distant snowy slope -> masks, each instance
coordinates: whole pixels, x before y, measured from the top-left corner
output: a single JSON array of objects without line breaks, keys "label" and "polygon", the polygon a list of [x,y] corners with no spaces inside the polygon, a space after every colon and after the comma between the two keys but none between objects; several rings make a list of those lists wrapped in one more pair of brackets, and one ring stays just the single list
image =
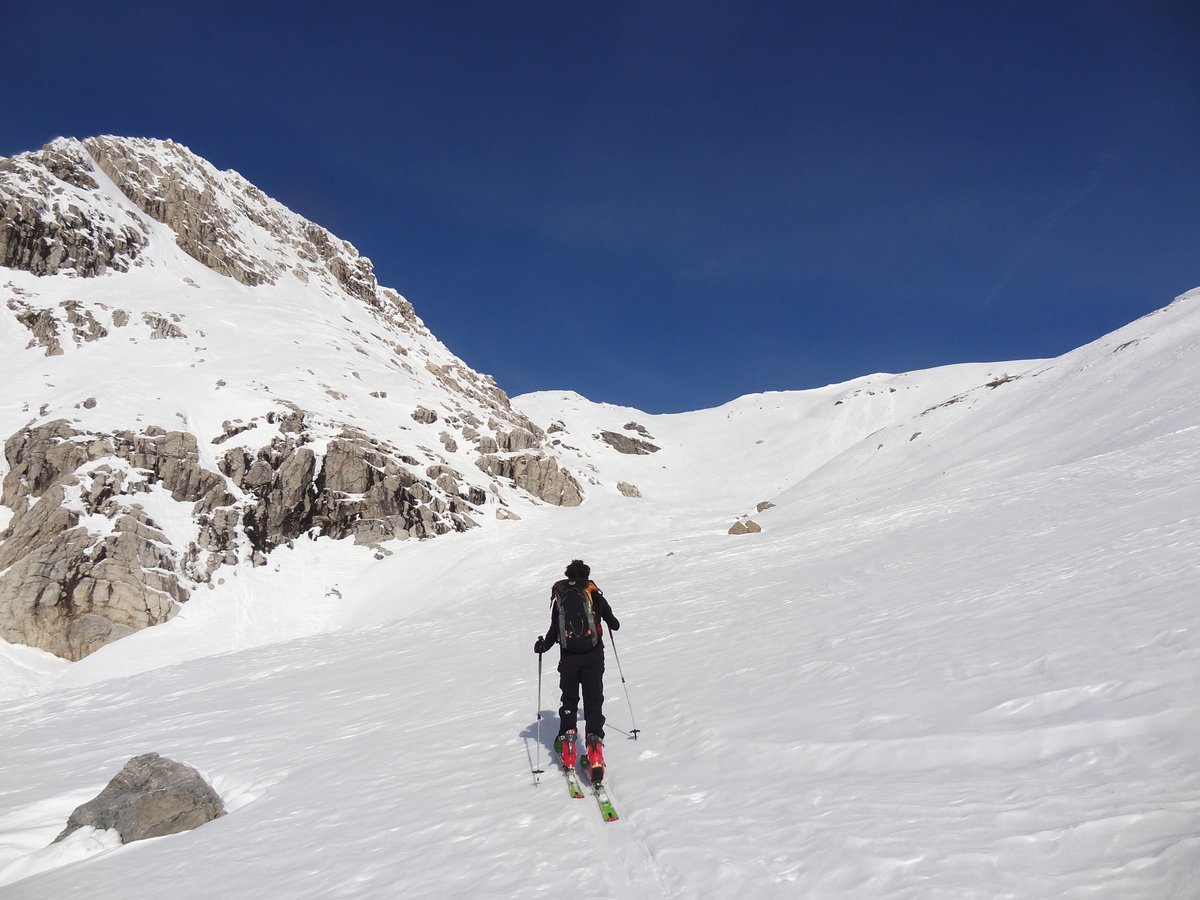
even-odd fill
[{"label": "distant snowy slope", "polygon": [[909,419],[890,425],[832,461],[784,500],[819,508],[845,503],[848,484],[874,502],[879,492],[922,481],[926,491],[952,490],[960,483],[978,482],[981,468],[989,478],[1027,478],[1031,472],[1084,463],[1103,464],[1104,457],[1175,440],[1200,444],[1200,413],[1197,408],[1195,359],[1200,351],[1200,291],[1191,291],[1164,308],[1072,352],[1022,371],[1009,368],[1002,377],[963,391]]},{"label": "distant snowy slope", "polygon": [[[638,486],[649,503],[706,507],[725,517],[752,511],[757,502],[771,500],[868,436],[1010,372],[1021,372],[1035,363],[1026,361],[997,364],[966,364],[895,375],[877,374],[814,390],[747,395],[713,409],[670,415],[649,415],[633,409],[593,403],[577,395],[553,391],[517,396],[512,402],[538,422],[549,423],[551,434],[564,456],[575,453],[579,468],[608,486],[622,480]],[[644,455],[625,453],[607,443],[602,434],[622,434],[660,448]],[[653,491],[642,490],[642,483],[653,483]],[[644,434],[629,425],[645,428]]]}]

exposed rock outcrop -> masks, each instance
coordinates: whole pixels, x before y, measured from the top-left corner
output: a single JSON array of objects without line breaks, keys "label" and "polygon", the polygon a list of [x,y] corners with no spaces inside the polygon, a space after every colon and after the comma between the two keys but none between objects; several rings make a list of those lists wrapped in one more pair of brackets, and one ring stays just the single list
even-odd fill
[{"label": "exposed rock outcrop", "polygon": [[151,340],[180,339],[188,337],[175,323],[179,321],[181,317],[177,314],[169,319],[161,315],[149,313],[143,313],[142,320],[151,330],[150,336]]},{"label": "exposed rock outcrop", "polygon": [[[207,581],[220,565],[238,563],[242,551],[259,564],[273,548],[308,533],[372,544],[395,538],[422,538],[473,527],[472,510],[486,500],[483,490],[472,487],[463,495],[451,469],[438,470],[435,481],[413,474],[414,460],[360,432],[347,429],[318,456],[299,432],[284,432],[256,453],[232,447],[220,459],[220,473],[202,468],[194,435],[152,427],[142,433],[93,434],[79,431],[63,419],[19,431],[4,445],[8,466],[0,501],[14,510],[12,521],[0,537],[0,636],[77,660],[112,640],[172,618],[195,584]],[[161,486],[177,502],[189,503],[195,535],[183,546],[174,546],[137,498]],[[302,428],[303,414],[277,419],[281,427]],[[555,480],[547,474],[538,485],[548,495]]]},{"label": "exposed rock outcrop", "polygon": [[614,432],[601,430],[600,438],[620,453],[632,455],[647,455],[659,451],[661,448],[647,441]]},{"label": "exposed rock outcrop", "polygon": [[[212,270],[251,286],[277,280],[282,267],[250,254],[236,237],[235,218],[228,205],[219,203],[217,199],[221,189],[214,170],[204,165],[185,148],[171,141],[162,142],[137,139],[97,137],[82,142],[86,151],[129,200],[151,218],[171,228],[181,249]],[[264,197],[248,191],[237,210],[250,222],[269,232],[273,225],[263,214]]]},{"label": "exposed rock outcrop", "polygon": [[108,336],[108,329],[96,318],[94,311],[73,300],[61,301],[56,309],[37,308],[12,296],[7,303],[8,308],[14,312],[17,321],[31,332],[32,336],[27,348],[38,346],[45,348],[45,356],[63,355],[64,348],[60,338],[69,334],[76,346]]},{"label": "exposed rock outcrop", "polygon": [[139,258],[148,241],[148,231],[134,214],[125,216],[96,207],[89,194],[97,189],[92,162],[78,142],[58,140],[37,152],[0,160],[0,265],[45,276],[63,272],[92,277],[110,270],[125,271]]},{"label": "exposed rock outcrop", "polygon": [[233,502],[220,475],[200,469],[195,438],[190,434],[151,429],[145,434],[94,435],[77,431],[63,419],[20,431],[6,442],[5,455],[9,466],[0,495],[0,502],[14,510],[13,520],[0,536],[0,636],[77,660],[112,640],[171,618],[190,594],[186,586],[198,572],[188,570],[183,558],[136,498],[160,482],[178,501],[191,501],[210,515],[216,508]]},{"label": "exposed rock outcrop", "polygon": [[[319,453],[309,445],[304,413],[293,407],[289,413],[269,413],[261,422],[278,427],[278,434],[259,450],[231,446],[218,460],[218,472],[203,468],[195,435],[151,426],[141,433],[121,431],[111,435],[81,431],[63,419],[25,428],[5,442],[6,472],[0,502],[15,513],[0,537],[0,637],[78,660],[111,641],[172,618],[197,584],[207,582],[219,567],[247,560],[260,565],[274,548],[307,534],[374,544],[393,539],[426,538],[475,526],[474,514],[488,497],[449,466],[429,466],[362,432],[347,427]],[[580,505],[584,496],[580,484],[551,457],[540,455],[536,432],[519,426],[483,440],[496,448],[521,448],[526,452],[480,457],[478,467],[493,477],[506,478],[541,501],[564,506]],[[169,539],[138,497],[159,488],[190,507],[185,517],[195,526],[188,536]],[[226,423],[216,445],[259,425],[258,418],[249,423]]]},{"label": "exposed rock outcrop", "polygon": [[62,355],[64,351],[59,337],[61,329],[59,321],[50,309],[36,309],[13,298],[8,301],[7,305],[16,315],[17,321],[31,332],[32,337],[27,346],[27,350],[39,345],[44,348],[46,356]]},{"label": "exposed rock outcrop", "polygon": [[728,533],[732,535],[738,535],[754,533],[760,533],[762,529],[754,520],[750,519],[743,520],[745,521],[740,520],[736,522],[729,528]]},{"label": "exposed rock outcrop", "polygon": [[[454,394],[479,404],[484,407],[504,411],[507,418],[514,420],[523,427],[535,432],[540,431],[529,419],[512,407],[510,399],[506,393],[498,387],[492,377],[477,372],[458,362],[440,365],[430,362],[425,365],[426,371],[435,376],[441,384]],[[477,420],[466,422],[476,427],[482,424]]]},{"label": "exposed rock outcrop", "polygon": [[257,552],[263,553],[314,528],[320,534],[335,538],[351,537],[360,543],[374,543],[395,538],[424,537],[472,528],[470,495],[451,494],[446,488],[457,488],[457,480],[432,482],[415,475],[410,467],[419,463],[358,431],[346,429],[341,436],[330,441],[323,457],[318,458],[311,448],[299,445],[292,436],[282,436],[254,456],[239,447],[227,451],[220,463],[221,471],[238,487],[254,498],[243,516],[246,537]]},{"label": "exposed rock outcrop", "polygon": [[494,476],[511,479],[516,485],[536,497],[554,505],[572,507],[580,505],[583,499],[582,489],[570,474],[560,468],[554,458],[526,454],[521,456],[505,457],[486,455],[477,460],[477,465],[484,471]]},{"label": "exposed rock outcrop", "polygon": [[94,799],[76,808],[70,815],[67,825],[53,843],[60,842],[77,830],[84,827],[117,831],[123,843],[174,834],[193,829],[224,815],[226,811],[221,798],[194,768],[163,757],[156,753],[148,753],[130,759],[121,770]]},{"label": "exposed rock outcrop", "polygon": [[[9,545],[20,553],[23,537],[33,536],[32,546],[10,565],[0,581],[0,633],[5,639],[45,649],[67,659],[78,660],[107,643],[172,617],[187,594],[177,575],[178,558],[149,516],[136,504],[124,512],[112,501],[97,507],[95,514],[111,520],[110,533],[99,537],[78,524],[79,518],[56,504],[62,502],[63,487],[56,484],[22,523],[27,529],[0,547],[0,566],[10,562]],[[38,515],[43,509],[50,512],[45,518]]]}]

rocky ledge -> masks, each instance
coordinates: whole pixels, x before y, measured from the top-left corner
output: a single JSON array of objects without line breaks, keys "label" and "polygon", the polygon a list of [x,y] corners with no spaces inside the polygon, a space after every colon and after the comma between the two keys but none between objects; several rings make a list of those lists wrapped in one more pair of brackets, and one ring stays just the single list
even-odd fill
[{"label": "rocky ledge", "polygon": [[[270,444],[253,453],[232,447],[220,459],[220,473],[201,467],[195,435],[152,427],[139,434],[123,431],[110,435],[79,431],[64,419],[24,428],[4,444],[8,471],[3,481],[0,503],[13,509],[13,518],[0,537],[0,638],[37,647],[75,661],[124,634],[171,619],[196,585],[208,581],[221,565],[247,561],[262,565],[271,550],[304,535],[349,538],[368,543],[462,531],[476,524],[469,514],[486,501],[486,493],[475,487],[460,490],[460,481],[445,467],[415,471],[418,462],[362,433],[347,429],[319,454],[305,442],[303,415],[291,417]],[[176,533],[170,538],[148,509],[168,501],[188,505],[182,516],[172,516]],[[192,523],[187,539],[179,537],[178,519]]]}]

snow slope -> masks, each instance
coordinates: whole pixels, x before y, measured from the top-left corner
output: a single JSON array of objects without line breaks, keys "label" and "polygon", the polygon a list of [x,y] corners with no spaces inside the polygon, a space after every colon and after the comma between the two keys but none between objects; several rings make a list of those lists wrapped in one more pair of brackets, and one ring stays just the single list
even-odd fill
[{"label": "snow slope", "polygon": [[[600,489],[576,510],[531,505],[520,522],[399,545],[382,561],[328,541],[284,553],[193,598],[180,616],[71,664],[4,646],[5,671],[21,673],[0,716],[0,897],[468,897],[1193,898],[1200,855],[1200,611],[1195,603],[1200,542],[1200,292],[1157,313],[1057,360],[886,376],[817,391],[744,398],[720,409],[660,418],[549,392],[514,401],[576,452],[598,484],[636,483],[641,499]],[[548,586],[571,556],[586,557],[624,625],[616,637],[626,690],[609,649],[607,753],[620,822],[603,824],[591,799],[571,800],[553,771],[532,784],[556,723],[552,665],[538,682],[532,639],[544,630]],[[153,750],[197,766],[225,798],[231,814],[190,833],[115,848],[110,835],[89,833],[48,848],[74,806],[94,795],[131,755]],[[623,457],[592,436],[634,420],[652,435],[660,453]],[[753,512],[762,534],[728,536],[729,522]],[[856,402],[890,405],[863,418],[866,435],[848,424]]]}]

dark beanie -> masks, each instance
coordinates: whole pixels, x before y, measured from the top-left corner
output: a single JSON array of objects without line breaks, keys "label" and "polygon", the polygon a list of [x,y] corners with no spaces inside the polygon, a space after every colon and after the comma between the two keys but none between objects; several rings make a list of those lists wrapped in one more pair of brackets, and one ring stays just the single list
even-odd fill
[{"label": "dark beanie", "polygon": [[566,567],[565,574],[568,579],[577,580],[588,580],[590,577],[590,567],[581,560],[575,559]]}]

